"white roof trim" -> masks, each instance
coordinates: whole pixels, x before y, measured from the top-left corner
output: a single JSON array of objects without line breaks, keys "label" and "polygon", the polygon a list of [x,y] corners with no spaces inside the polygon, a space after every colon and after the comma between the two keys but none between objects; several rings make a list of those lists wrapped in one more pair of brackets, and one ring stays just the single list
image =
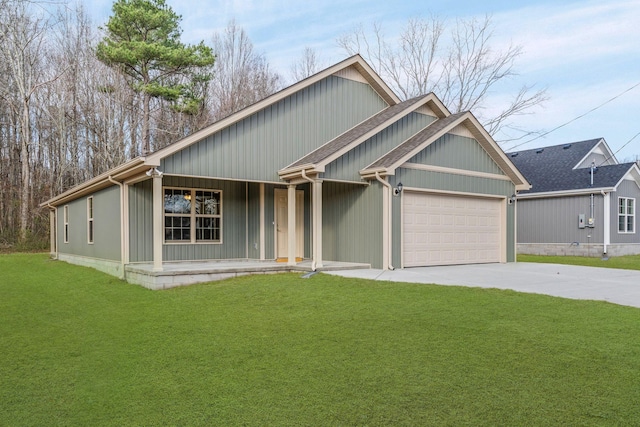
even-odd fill
[{"label": "white roof trim", "polygon": [[[516,191],[527,190],[531,188],[531,186],[526,179],[514,165],[500,147],[486,131],[471,112],[466,112],[448,125],[417,146],[412,150],[386,169],[386,174],[391,175],[395,174],[395,170],[425,148],[460,125],[465,125],[469,130],[475,139],[511,180],[515,185]],[[360,172],[363,177],[369,175],[369,168],[365,168]],[[438,122],[433,122],[430,126],[434,124]]]},{"label": "white roof trim", "polygon": [[355,55],[310,77],[284,89],[223,119],[188,136],[146,157],[150,160],[158,162],[163,159],[231,125],[240,121],[265,108],[280,101],[285,98],[334,74],[341,70],[353,66],[362,73],[365,78],[382,98],[390,105],[395,105],[401,101],[397,96],[364,60],[360,55]]},{"label": "white roof trim", "polygon": [[[577,163],[572,169],[577,169],[579,165],[586,161],[590,155],[595,154],[599,154],[598,151],[599,151],[609,160],[613,160],[614,164],[619,164],[619,163],[614,154],[609,147],[604,138],[601,138],[597,144],[581,159]],[[595,166],[601,166],[600,164]]]},{"label": "white roof trim", "polygon": [[[438,114],[431,109],[428,105],[433,105],[441,108],[440,113],[446,112],[446,108],[437,97],[432,93],[431,93],[419,99],[414,103],[353,141],[341,149],[322,160],[314,164],[307,164],[290,167],[300,160],[297,160],[286,167],[279,171],[281,177],[303,169],[313,169],[313,172],[321,173],[325,171],[325,166],[334,161],[356,147],[385,129],[402,118],[426,106],[434,114]],[[320,150],[341,136],[368,121],[370,117],[322,145],[304,156],[305,157],[315,152]],[[386,111],[382,110],[378,114]]]}]

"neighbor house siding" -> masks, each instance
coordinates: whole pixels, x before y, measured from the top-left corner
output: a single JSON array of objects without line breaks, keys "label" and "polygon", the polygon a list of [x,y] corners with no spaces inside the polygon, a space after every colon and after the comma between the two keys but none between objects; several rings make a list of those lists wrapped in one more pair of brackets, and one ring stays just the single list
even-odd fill
[{"label": "neighbor house siding", "polygon": [[[638,226],[639,215],[638,210],[638,203],[640,203],[640,189],[634,181],[624,180],[619,185],[616,192],[612,192],[610,197],[611,221],[611,243],[624,243],[631,244],[633,243],[640,244],[640,230]],[[635,198],[635,233],[618,233],[618,197]]]},{"label": "neighbor house siding", "polygon": [[[603,223],[603,198],[599,193],[594,195],[594,228],[585,227],[581,230],[578,226],[578,219],[580,214],[584,214],[586,221],[590,215],[590,195],[567,197],[532,199],[518,199],[518,214],[517,235],[518,243],[564,243],[568,245],[574,244],[603,243],[604,230]],[[613,238],[616,228],[611,234]]]},{"label": "neighbor house siding", "polygon": [[359,170],[363,169],[374,161],[412,136],[435,120],[435,117],[417,113],[411,113],[364,142],[329,164],[325,169],[324,178],[329,179],[360,181]]},{"label": "neighbor house siding", "polygon": [[[120,187],[113,186],[67,203],[69,210],[69,242],[64,244],[64,205],[59,207],[57,218],[59,231],[57,245],[60,253],[113,261],[120,261],[121,257],[120,199]],[[92,244],[88,244],[87,223],[87,197],[93,197],[94,231],[94,239]]]},{"label": "neighbor house siding", "polygon": [[452,134],[447,134],[435,141],[407,162],[414,163],[467,170],[495,174],[506,175],[490,156],[475,139]]},{"label": "neighbor house siding", "polygon": [[194,175],[246,180],[278,182],[279,177],[277,172],[326,142],[380,111],[388,106],[369,85],[337,77],[331,76],[280,101],[162,160],[160,169],[168,174]]},{"label": "neighbor house siding", "polygon": [[369,186],[330,182],[323,182],[323,259],[333,261],[369,263],[374,268],[382,268],[382,208],[382,191],[379,183],[373,183]]},{"label": "neighbor house siding", "polygon": [[609,160],[611,159],[601,154],[593,153],[586,157],[581,163],[577,165],[574,169],[585,168],[590,168],[593,162],[597,167],[604,164],[615,164]]}]

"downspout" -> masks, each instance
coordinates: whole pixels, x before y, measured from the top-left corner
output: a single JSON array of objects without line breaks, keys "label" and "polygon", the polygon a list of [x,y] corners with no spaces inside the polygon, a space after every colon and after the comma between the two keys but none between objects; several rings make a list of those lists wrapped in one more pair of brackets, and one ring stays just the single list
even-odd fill
[{"label": "downspout", "polygon": [[125,254],[125,238],[124,215],[124,185],[120,182],[114,180],[110,174],[108,177],[108,181],[120,187],[120,211],[121,247],[121,258],[120,262],[122,271],[122,279],[126,281],[125,266],[125,262],[124,258]]},{"label": "downspout", "polygon": [[603,197],[603,253],[607,255],[608,248],[609,243],[610,245],[610,226],[611,222],[610,217],[610,193],[606,193],[604,190],[600,190]]},{"label": "downspout", "polygon": [[388,259],[388,267],[390,271],[395,269],[392,264],[392,188],[390,184],[385,180],[381,178],[379,173],[377,170],[375,173],[376,180],[380,182],[383,186],[387,188],[389,196],[388,197],[389,201],[388,214]]},{"label": "downspout", "polygon": [[[312,228],[312,240],[311,244],[313,249],[312,259],[312,263],[311,267],[312,271],[316,271],[316,252],[315,254],[316,248],[316,237],[317,232],[315,224],[315,218],[313,218],[313,208],[311,211],[312,218],[311,216]],[[312,193],[314,190],[313,186],[317,183],[315,180],[307,176],[305,169],[301,169],[301,174],[302,178],[309,182],[311,185]],[[312,202],[314,204],[317,202],[313,199]]]}]

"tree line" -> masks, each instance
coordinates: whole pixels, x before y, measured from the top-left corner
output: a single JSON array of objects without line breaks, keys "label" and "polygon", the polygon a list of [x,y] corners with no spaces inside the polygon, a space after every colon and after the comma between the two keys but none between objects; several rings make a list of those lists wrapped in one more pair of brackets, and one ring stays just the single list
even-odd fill
[{"label": "tree line", "polygon": [[[108,21],[103,26],[95,26],[84,8],[42,1],[0,0],[0,247],[15,245],[21,248],[45,247],[48,241],[48,209],[37,207],[40,203],[130,159],[159,149],[213,122],[229,115],[283,88],[287,82],[301,80],[326,66],[314,49],[307,48],[291,66],[289,79],[272,69],[263,53],[257,52],[245,30],[231,21],[223,31],[196,45],[185,45],[180,40],[180,17],[162,0],[116,0]],[[458,21],[445,38],[445,22],[433,18],[409,20],[395,45],[386,40],[378,24],[368,33],[360,27],[336,40],[347,55],[361,53],[403,99],[434,90],[453,112],[485,107],[487,93],[500,82],[515,75],[513,66],[521,52],[516,45],[499,52],[491,49],[491,21]],[[509,118],[545,101],[546,93],[524,85],[507,109],[482,119],[491,132],[507,125]]]}]

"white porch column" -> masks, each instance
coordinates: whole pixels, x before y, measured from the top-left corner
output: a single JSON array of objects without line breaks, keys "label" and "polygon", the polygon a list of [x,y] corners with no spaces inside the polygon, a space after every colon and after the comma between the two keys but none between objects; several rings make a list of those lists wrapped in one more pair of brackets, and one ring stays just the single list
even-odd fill
[{"label": "white porch column", "polygon": [[296,264],[296,244],[297,240],[296,231],[296,185],[288,185],[288,195],[287,199],[288,203],[288,222],[287,226],[288,238],[288,265],[292,266]]},{"label": "white porch column", "polygon": [[319,268],[323,267],[322,256],[322,229],[323,231],[322,222],[322,181],[316,181],[312,184],[313,190],[312,199],[313,211],[312,209],[313,227],[313,258],[315,262],[315,267]]},{"label": "white porch column", "polygon": [[604,193],[603,196],[604,200],[603,207],[604,212],[603,213],[603,253],[606,254],[610,243],[610,235],[611,221],[610,216],[611,212],[610,199],[610,193]]},{"label": "white porch column", "polygon": [[163,267],[162,253],[163,243],[163,207],[162,174],[155,169],[154,168],[152,173],[153,185],[153,249],[153,271],[162,271]]},{"label": "white porch column", "polygon": [[390,188],[385,185],[382,190],[383,192],[383,227],[382,231],[383,235],[383,256],[382,260],[383,264],[383,270],[389,270],[391,265],[390,258],[390,250],[389,252],[390,244],[390,222],[391,214],[390,216],[391,208],[391,192]]}]

